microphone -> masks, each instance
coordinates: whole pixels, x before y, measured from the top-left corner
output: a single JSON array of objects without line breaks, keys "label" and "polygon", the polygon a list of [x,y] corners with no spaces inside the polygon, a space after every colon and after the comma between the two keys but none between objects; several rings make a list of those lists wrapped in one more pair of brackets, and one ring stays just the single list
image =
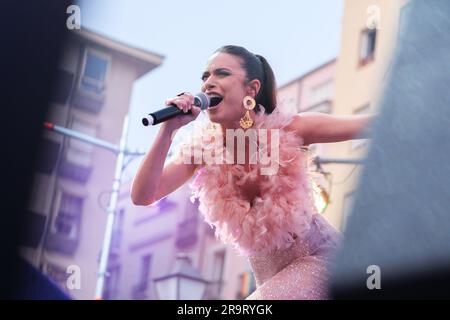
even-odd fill
[{"label": "microphone", "polygon": [[[182,112],[184,111],[180,109],[175,105],[173,104],[169,106],[152,113],[142,119],[142,123],[144,126],[155,125],[161,123],[179,115],[183,115],[190,114],[191,110],[186,113]],[[194,96],[194,101],[193,105],[199,107],[203,110],[216,105],[220,103],[222,98],[218,97],[214,97],[210,99],[209,96],[202,92],[200,92]]]}]

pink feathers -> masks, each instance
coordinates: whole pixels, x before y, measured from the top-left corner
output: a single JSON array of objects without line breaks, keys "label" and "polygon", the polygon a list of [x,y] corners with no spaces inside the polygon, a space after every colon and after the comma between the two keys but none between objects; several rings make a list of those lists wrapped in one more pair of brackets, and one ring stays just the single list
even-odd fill
[{"label": "pink feathers", "polygon": [[[255,118],[255,125],[252,129],[279,129],[278,169],[275,174],[267,175],[261,175],[261,169],[268,166],[258,163],[250,165],[250,171],[246,172],[243,165],[235,164],[204,164],[197,174],[190,186],[193,193],[192,199],[198,197],[200,201],[200,210],[207,222],[215,227],[216,235],[224,242],[233,244],[245,255],[253,255],[266,254],[276,249],[285,249],[293,243],[295,236],[306,235],[310,227],[312,216],[317,213],[313,200],[310,178],[308,171],[308,153],[302,147],[302,142],[294,133],[283,129],[291,121],[292,116],[279,113],[275,110],[273,114],[267,115],[260,112]],[[240,186],[245,183],[253,183],[259,190],[259,194],[251,203],[242,195]],[[197,138],[193,149],[204,148],[212,148],[204,141],[212,141],[204,138],[200,145]],[[211,134],[211,126],[208,126],[208,134]],[[268,139],[268,150],[272,141]],[[216,130],[222,130],[217,125]]]}]

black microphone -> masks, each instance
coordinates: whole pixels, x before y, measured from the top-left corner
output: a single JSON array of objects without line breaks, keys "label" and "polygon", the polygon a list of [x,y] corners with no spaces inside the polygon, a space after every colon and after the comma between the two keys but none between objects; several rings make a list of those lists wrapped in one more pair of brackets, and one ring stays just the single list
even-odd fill
[{"label": "black microphone", "polygon": [[[190,114],[191,110],[186,113],[183,112],[183,110],[179,109],[176,105],[172,104],[172,105],[152,113],[151,113],[146,117],[142,119],[142,123],[144,126],[155,125],[168,120],[176,116]],[[194,101],[193,105],[199,107],[203,110],[216,105],[221,102],[222,98],[218,97],[214,97],[210,99],[209,96],[202,92],[200,92],[194,96]]]}]

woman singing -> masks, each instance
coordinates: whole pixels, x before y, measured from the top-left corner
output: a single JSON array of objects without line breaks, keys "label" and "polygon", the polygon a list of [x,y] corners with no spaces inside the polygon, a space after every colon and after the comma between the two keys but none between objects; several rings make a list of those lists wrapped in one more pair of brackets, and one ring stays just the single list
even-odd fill
[{"label": "woman singing", "polygon": [[[247,299],[326,299],[329,279],[327,267],[339,242],[340,235],[317,211],[313,201],[311,181],[307,166],[308,158],[307,145],[343,141],[359,137],[371,120],[371,116],[333,116],[325,114],[308,112],[292,115],[286,114],[276,108],[276,85],[272,69],[262,56],[253,54],[244,48],[230,45],[219,48],[210,58],[201,78],[203,82],[201,90],[209,96],[222,99],[220,103],[207,109],[210,122],[201,132],[201,138],[183,145],[175,160],[165,165],[166,159],[175,131],[196,118],[201,110],[193,104],[194,97],[187,92],[166,101],[166,105],[173,104],[189,114],[174,118],[163,123],[153,145],[143,160],[134,179],[131,194],[133,204],[147,206],[169,194],[195,176],[191,185],[193,196],[199,198],[199,208],[206,221],[214,227],[217,235],[223,241],[234,245],[248,257],[256,282],[257,289]],[[242,145],[233,141],[239,132],[246,134]],[[211,155],[206,162],[205,154]]]}]

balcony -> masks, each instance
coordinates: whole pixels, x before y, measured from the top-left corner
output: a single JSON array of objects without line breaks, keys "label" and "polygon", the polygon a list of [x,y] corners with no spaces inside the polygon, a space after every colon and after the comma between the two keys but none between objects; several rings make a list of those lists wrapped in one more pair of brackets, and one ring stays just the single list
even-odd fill
[{"label": "balcony", "polygon": [[79,243],[78,237],[74,238],[69,237],[60,233],[50,232],[46,238],[45,247],[47,250],[57,252],[69,256],[71,256],[75,253]]},{"label": "balcony", "polygon": [[[81,210],[82,202],[81,198],[72,197],[72,195],[62,194],[60,202],[60,208],[56,216],[49,229],[49,232],[47,236],[45,246],[48,251],[55,251],[69,256],[74,254],[79,244],[81,219]],[[63,207],[76,207],[76,213],[72,213],[68,211],[64,211]]]},{"label": "balcony", "polygon": [[90,163],[90,155],[86,154],[80,154],[78,157],[76,154],[77,150],[71,150],[68,147],[65,154],[59,165],[58,172],[59,176],[65,178],[73,180],[83,184],[88,181],[93,169]]},{"label": "balcony", "polygon": [[72,103],[74,107],[91,113],[98,114],[102,108],[104,104],[105,96],[104,92],[105,90],[105,85],[103,82],[95,81],[89,78],[83,77],[80,81],[80,85],[78,86],[76,91],[73,97]]}]

